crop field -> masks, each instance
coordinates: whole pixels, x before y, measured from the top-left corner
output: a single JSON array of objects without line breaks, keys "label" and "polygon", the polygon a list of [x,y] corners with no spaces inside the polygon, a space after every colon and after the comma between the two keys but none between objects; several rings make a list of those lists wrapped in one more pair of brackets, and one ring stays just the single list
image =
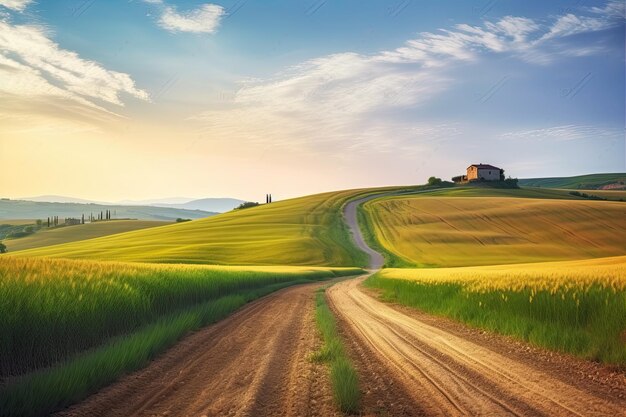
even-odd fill
[{"label": "crop field", "polygon": [[626,326],[626,256],[586,260],[477,267],[422,269],[384,269],[366,281],[366,285],[381,289],[385,299],[421,309],[428,312],[446,316],[480,327],[521,338],[534,344],[592,359],[610,363],[626,364],[626,346],[623,339]]},{"label": "crop field", "polygon": [[0,335],[0,379],[8,381],[4,390],[0,390],[0,409],[13,410],[17,416],[52,409],[62,402],[81,396],[113,379],[122,372],[133,369],[192,329],[220,318],[252,299],[271,291],[296,283],[358,273],[354,268],[278,267],[249,267],[131,264],[104,262],[20,258],[4,256],[0,261]]},{"label": "crop field", "polygon": [[364,254],[354,247],[342,219],[341,208],[347,200],[358,195],[378,191],[378,189],[362,189],[320,194],[277,202],[243,210],[230,212],[199,220],[89,240],[19,252],[18,255],[147,262],[193,263],[243,265],[308,265],[331,266],[361,266],[365,264]]},{"label": "crop field", "polygon": [[378,244],[387,254],[387,266],[412,266],[443,267],[504,264],[584,259],[623,255],[626,251],[626,241],[623,237],[626,226],[626,204],[619,202],[499,197],[498,197],[396,197],[373,200],[365,204],[363,209]]},{"label": "crop field", "polygon": [[594,174],[566,177],[540,178],[520,179],[520,185],[526,186],[539,187],[561,188],[572,189],[586,189],[591,190],[596,189],[605,185],[618,183],[626,181],[626,173],[606,173],[604,174]]},{"label": "crop field", "polygon": [[[44,228],[32,235],[17,239],[4,240],[4,242],[10,252],[84,240],[104,236],[171,224],[172,222],[140,220],[114,220],[116,221],[97,222],[80,225],[61,227],[49,229]],[[5,223],[2,219],[0,223]]]}]

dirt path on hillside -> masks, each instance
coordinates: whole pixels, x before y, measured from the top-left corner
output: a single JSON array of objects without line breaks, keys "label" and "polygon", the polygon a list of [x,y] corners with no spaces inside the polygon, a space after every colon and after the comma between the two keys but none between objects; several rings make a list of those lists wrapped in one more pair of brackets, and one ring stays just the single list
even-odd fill
[{"label": "dirt path on hillside", "polygon": [[[571,376],[555,374],[556,370],[545,371],[534,366],[530,360],[474,342],[436,324],[438,320],[421,320],[414,315],[407,314],[377,300],[364,292],[359,285],[367,276],[356,279],[344,281],[331,287],[327,292],[331,306],[338,316],[351,346],[351,353],[356,352],[357,367],[361,382],[375,379],[401,395],[400,402],[387,400],[372,390],[366,389],[364,403],[376,404],[374,413],[398,415],[456,416],[471,415],[566,416],[626,416],[626,401],[607,388],[604,392],[596,386],[589,390],[582,384],[567,383]],[[372,250],[365,245],[356,221],[356,206],[373,196],[346,205],[346,218],[358,245],[371,254]],[[382,259],[375,255],[371,257],[373,266],[379,266]],[[567,374],[568,370],[563,368],[562,373]]]},{"label": "dirt path on hillside", "polygon": [[314,292],[321,284],[297,286],[283,290],[251,303],[223,321],[192,334],[154,361],[146,368],[129,375],[69,409],[59,413],[58,416],[292,416],[332,416],[337,414],[332,400],[327,368],[308,359],[321,345],[315,325],[314,314]]}]

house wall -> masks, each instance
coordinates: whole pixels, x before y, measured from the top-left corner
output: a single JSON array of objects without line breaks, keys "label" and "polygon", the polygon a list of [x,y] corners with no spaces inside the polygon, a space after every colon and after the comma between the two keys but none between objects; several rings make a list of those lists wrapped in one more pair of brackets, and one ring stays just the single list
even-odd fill
[{"label": "house wall", "polygon": [[495,181],[500,180],[500,171],[497,169],[479,169],[472,166],[467,169],[467,177],[468,181],[474,180],[478,180],[482,179],[488,181]]}]

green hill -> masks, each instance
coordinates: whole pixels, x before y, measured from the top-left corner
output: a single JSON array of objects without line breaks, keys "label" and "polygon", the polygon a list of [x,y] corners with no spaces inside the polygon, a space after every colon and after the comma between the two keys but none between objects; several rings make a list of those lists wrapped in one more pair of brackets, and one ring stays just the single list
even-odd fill
[{"label": "green hill", "polygon": [[0,199],[0,219],[45,219],[51,216],[80,218],[84,214],[86,218],[92,213],[95,217],[99,213],[108,210],[115,214],[113,218],[121,219],[126,218],[144,220],[172,221],[178,218],[197,219],[217,214],[212,212],[164,207],[91,204],[69,203],[60,203],[40,202],[21,200]]},{"label": "green hill", "polygon": [[591,190],[609,188],[626,189],[626,173],[604,173],[602,174],[594,174],[566,177],[539,178],[519,179],[519,185],[523,186],[553,188],[578,189],[587,189]]},{"label": "green hill", "polygon": [[82,225],[77,225],[47,229],[45,227],[38,231],[28,236],[16,239],[9,239],[2,241],[7,247],[9,252],[24,250],[84,240],[104,236],[153,227],[166,225],[171,222],[137,220],[116,220],[112,221],[96,222]]},{"label": "green hill", "polygon": [[365,255],[352,244],[342,217],[342,207],[346,201],[359,195],[385,190],[392,190],[400,188],[366,189],[331,192],[277,202],[256,207],[222,214],[199,220],[65,244],[17,252],[13,255],[58,257],[62,258],[99,259],[140,262],[195,263],[242,265],[304,265],[333,266],[361,266],[365,264]]}]

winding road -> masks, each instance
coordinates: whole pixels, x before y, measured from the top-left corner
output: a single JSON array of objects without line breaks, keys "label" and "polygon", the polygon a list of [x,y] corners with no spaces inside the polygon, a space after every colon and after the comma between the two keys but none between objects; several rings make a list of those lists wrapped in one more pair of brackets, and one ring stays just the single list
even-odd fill
[{"label": "winding road", "polygon": [[[626,415],[626,402],[609,395],[599,395],[590,392],[583,386],[576,386],[564,381],[571,380],[547,373],[522,360],[515,359],[410,316],[379,301],[362,291],[359,284],[370,275],[334,284],[327,292],[330,303],[344,324],[349,337],[356,340],[362,355],[376,361],[387,370],[385,378],[392,380],[395,387],[401,387],[405,400],[407,396],[414,402],[413,407],[404,407],[404,414],[437,416],[502,415],[525,416],[613,416]],[[376,195],[353,201],[345,207],[345,217],[357,245],[370,256],[371,275],[384,264],[382,256],[367,245],[358,226],[356,213],[358,205],[380,196]],[[361,375],[361,379],[367,379],[369,375]]]}]

